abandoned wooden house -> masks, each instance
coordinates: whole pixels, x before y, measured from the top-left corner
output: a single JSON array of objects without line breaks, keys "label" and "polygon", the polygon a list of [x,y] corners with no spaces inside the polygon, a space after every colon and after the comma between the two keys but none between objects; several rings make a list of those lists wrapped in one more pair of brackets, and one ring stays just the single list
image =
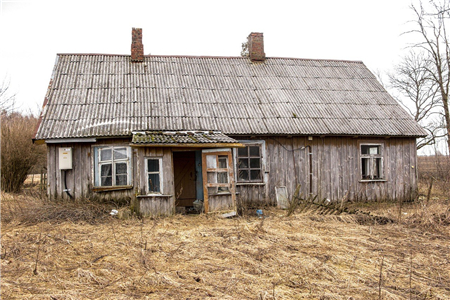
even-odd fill
[{"label": "abandoned wooden house", "polygon": [[265,57],[262,32],[248,35],[248,57],[228,57],[143,55],[142,29],[132,29],[131,55],[91,54],[58,54],[34,141],[48,145],[48,194],[51,198],[88,197],[132,199],[142,214],[171,215],[179,208],[192,207],[195,200],[204,200],[205,212],[233,210],[237,201],[276,205],[277,194],[291,195],[299,184],[303,195],[315,195],[335,201],[343,199],[350,200],[411,199],[416,188],[416,138],[427,134],[386,91],[361,61],[347,61]]}]

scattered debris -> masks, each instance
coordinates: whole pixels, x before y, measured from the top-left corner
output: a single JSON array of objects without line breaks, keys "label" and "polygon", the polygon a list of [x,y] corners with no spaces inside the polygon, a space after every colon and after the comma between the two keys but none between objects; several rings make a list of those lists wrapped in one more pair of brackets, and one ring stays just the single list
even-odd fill
[{"label": "scattered debris", "polygon": [[220,217],[223,218],[232,218],[236,216],[237,216],[237,215],[236,211],[231,211],[233,212],[226,213],[221,215]]}]

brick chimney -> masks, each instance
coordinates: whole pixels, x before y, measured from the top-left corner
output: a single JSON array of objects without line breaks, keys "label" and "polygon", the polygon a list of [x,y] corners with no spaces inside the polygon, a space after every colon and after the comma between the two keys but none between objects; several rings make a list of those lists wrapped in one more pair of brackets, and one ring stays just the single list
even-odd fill
[{"label": "brick chimney", "polygon": [[253,61],[265,61],[264,44],[263,37],[263,33],[259,33],[253,32],[248,36],[248,46],[249,56],[252,62]]},{"label": "brick chimney", "polygon": [[132,34],[131,55],[131,61],[136,62],[143,62],[144,60],[144,54],[142,40],[142,29],[140,28],[132,28]]}]

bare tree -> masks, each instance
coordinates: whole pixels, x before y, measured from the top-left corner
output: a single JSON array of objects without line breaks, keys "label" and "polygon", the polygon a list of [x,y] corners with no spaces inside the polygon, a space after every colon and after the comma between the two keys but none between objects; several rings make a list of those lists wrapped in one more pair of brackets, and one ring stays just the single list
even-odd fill
[{"label": "bare tree", "polygon": [[14,109],[15,99],[15,94],[10,92],[10,81],[5,78],[2,82],[0,86],[0,110],[1,114],[10,112]]},{"label": "bare tree", "polygon": [[411,51],[395,68],[393,73],[388,74],[390,88],[395,90],[400,94],[396,97],[398,102],[404,106],[419,124],[428,132],[428,136],[418,141],[417,150],[427,145],[434,145],[438,139],[445,136],[442,121],[440,117],[443,109],[439,109],[439,88],[435,81],[428,71],[431,68],[429,59],[425,58],[423,52],[418,53]]},{"label": "bare tree", "polygon": [[450,71],[450,52],[449,37],[446,26],[450,26],[450,4],[448,0],[441,1],[437,0],[430,0],[426,8],[421,1],[418,6],[411,6],[416,16],[414,23],[416,28],[409,32],[418,34],[423,42],[414,44],[414,48],[424,52],[424,62],[423,66],[428,76],[433,82],[437,89],[437,103],[442,110],[441,114],[443,118],[443,124],[445,128],[445,136],[447,140],[447,145],[450,153],[450,122],[449,99]]}]

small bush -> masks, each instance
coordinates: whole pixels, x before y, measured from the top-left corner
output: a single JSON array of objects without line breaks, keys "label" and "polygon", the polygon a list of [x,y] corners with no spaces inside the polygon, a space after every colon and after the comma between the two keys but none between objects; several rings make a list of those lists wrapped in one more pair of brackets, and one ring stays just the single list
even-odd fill
[{"label": "small bush", "polygon": [[3,112],[1,115],[1,187],[3,191],[16,193],[20,191],[29,171],[38,164],[42,164],[42,168],[46,163],[46,149],[44,145],[37,145],[32,143],[32,140],[38,119],[32,116],[25,116],[19,113],[11,113]]}]

